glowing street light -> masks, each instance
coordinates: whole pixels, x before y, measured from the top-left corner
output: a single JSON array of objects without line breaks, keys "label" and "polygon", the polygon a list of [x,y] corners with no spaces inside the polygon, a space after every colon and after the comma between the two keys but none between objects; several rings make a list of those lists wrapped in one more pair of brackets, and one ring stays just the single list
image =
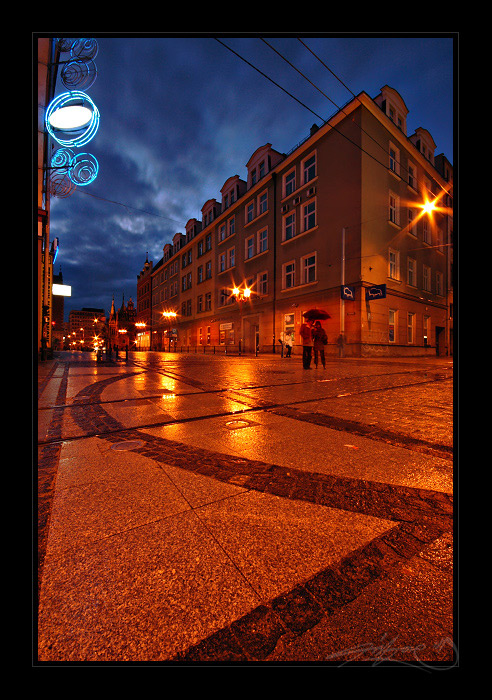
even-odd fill
[{"label": "glowing street light", "polygon": [[238,302],[240,307],[240,335],[238,347],[239,355],[241,355],[242,349],[242,306],[244,299],[248,299],[251,294],[251,290],[247,286],[242,290],[236,286],[233,287],[232,293]]},{"label": "glowing street light", "polygon": [[167,318],[169,327],[168,330],[168,350],[170,353],[171,333],[171,319],[175,319],[177,317],[177,313],[173,311],[163,311],[162,314],[164,318]]}]

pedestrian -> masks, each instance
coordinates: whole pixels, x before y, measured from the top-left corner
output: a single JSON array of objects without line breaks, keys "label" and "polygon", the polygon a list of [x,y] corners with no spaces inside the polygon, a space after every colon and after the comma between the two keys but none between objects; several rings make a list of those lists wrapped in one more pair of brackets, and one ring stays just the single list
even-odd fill
[{"label": "pedestrian", "polygon": [[342,333],[341,332],[337,339],[337,343],[339,350],[339,357],[343,357],[344,355],[344,337]]},{"label": "pedestrian", "polygon": [[303,350],[303,356],[302,360],[304,369],[310,369],[311,360],[313,343],[312,336],[312,322],[308,320],[303,322],[300,329],[300,334],[302,342]]},{"label": "pedestrian", "polygon": [[319,320],[314,323],[314,326],[312,332],[313,340],[314,358],[315,366],[318,367],[318,354],[319,354],[324,369],[326,369],[324,347],[327,343],[327,336],[325,331],[321,325]]},{"label": "pedestrian", "polygon": [[280,333],[280,337],[278,340],[281,346],[281,356],[283,359],[284,354],[285,338],[285,334],[283,331]]},{"label": "pedestrian", "polygon": [[285,338],[286,356],[287,358],[291,357],[293,342],[292,336],[290,332],[289,332],[285,334]]}]

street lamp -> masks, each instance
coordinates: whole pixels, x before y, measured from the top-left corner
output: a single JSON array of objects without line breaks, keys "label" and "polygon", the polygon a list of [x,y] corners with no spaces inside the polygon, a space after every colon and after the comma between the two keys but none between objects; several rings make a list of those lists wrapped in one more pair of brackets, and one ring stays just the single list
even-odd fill
[{"label": "street lamp", "polygon": [[170,352],[171,335],[170,330],[171,332],[171,319],[175,319],[177,317],[177,313],[173,311],[164,311],[166,312],[162,312],[163,317],[168,319],[168,351]]},{"label": "street lamp", "polygon": [[[138,328],[145,329],[147,323],[143,322],[136,322],[134,327]],[[141,335],[143,335],[144,331],[142,330],[142,332],[138,333],[137,332],[138,342],[138,347],[140,351],[141,349]]]},{"label": "street lamp", "polygon": [[239,304],[240,312],[240,326],[239,350],[239,355],[241,355],[242,347],[242,305],[244,300],[249,298],[251,294],[251,290],[247,286],[242,290],[236,286],[233,287],[232,293]]}]

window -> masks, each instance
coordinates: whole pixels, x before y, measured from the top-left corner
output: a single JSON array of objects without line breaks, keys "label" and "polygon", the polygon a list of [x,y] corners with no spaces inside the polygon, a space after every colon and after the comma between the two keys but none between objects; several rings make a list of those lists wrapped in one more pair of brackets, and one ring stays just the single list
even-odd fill
[{"label": "window", "polygon": [[311,255],[301,258],[301,267],[302,283],[307,284],[316,281],[316,253],[311,254]]},{"label": "window", "polygon": [[233,299],[232,293],[230,289],[227,288],[223,288],[219,290],[219,305],[221,306],[232,303]]},{"label": "window", "polygon": [[264,252],[269,249],[268,248],[268,229],[264,229],[258,232],[258,253],[260,253]]},{"label": "window", "polygon": [[197,247],[197,257],[199,257],[203,255],[204,251],[204,241],[202,240],[198,242]]},{"label": "window", "polygon": [[397,311],[389,309],[388,328],[388,338],[389,342],[396,342],[396,321]]},{"label": "window", "polygon": [[305,184],[311,180],[316,176],[316,155],[314,154],[309,157],[303,161],[302,165],[303,177],[303,184]]},{"label": "window", "polygon": [[258,197],[258,216],[264,213],[268,210],[268,194],[269,193],[265,192]]},{"label": "window", "polygon": [[207,251],[211,250],[212,246],[212,235],[211,233],[207,235],[205,241],[205,247],[206,251]]},{"label": "window", "polygon": [[410,286],[417,287],[416,268],[416,260],[409,258],[407,260],[407,284]]},{"label": "window", "polygon": [[287,173],[284,177],[284,197],[291,195],[295,191],[296,187],[296,177],[295,170],[290,171],[292,172]]},{"label": "window", "polygon": [[295,286],[295,262],[293,261],[283,265],[283,288],[287,289],[291,288]]},{"label": "window", "polygon": [[417,236],[417,227],[415,223],[415,213],[413,209],[409,208],[408,211],[408,232],[414,236]]},{"label": "window", "polygon": [[417,190],[417,177],[416,172],[417,174],[416,168],[413,164],[409,162],[408,165],[408,182],[409,186],[413,188],[415,190]]},{"label": "window", "polygon": [[228,268],[234,267],[235,265],[235,247],[231,247],[227,252],[227,258]]},{"label": "window", "polygon": [[226,253],[222,253],[219,257],[219,272],[221,272],[225,271],[226,267]]},{"label": "window", "polygon": [[228,235],[230,236],[235,234],[235,218],[234,216],[229,219],[228,220]]},{"label": "window", "polygon": [[429,221],[427,215],[425,215],[422,220],[423,242],[430,244],[431,242],[430,230]]},{"label": "window", "polygon": [[423,289],[430,292],[431,290],[431,268],[428,266],[424,264],[423,267]]},{"label": "window", "polygon": [[254,236],[252,236],[245,240],[245,259],[247,259],[252,258],[255,254]]},{"label": "window", "polygon": [[399,252],[395,250],[389,249],[389,264],[388,275],[391,279],[398,280],[400,279],[399,272]]},{"label": "window", "polygon": [[210,279],[212,276],[212,265],[211,261],[208,261],[206,264],[206,279]]},{"label": "window", "polygon": [[389,150],[389,169],[398,176],[400,173],[400,152],[390,141]]},{"label": "window", "polygon": [[[203,295],[199,295],[197,298],[197,312],[202,312],[203,310]],[[201,335],[201,328],[200,330],[200,337]],[[201,344],[201,339],[200,342]]]},{"label": "window", "polygon": [[407,341],[410,345],[414,343],[415,328],[415,314],[410,312],[409,312],[407,318]]},{"label": "window", "polygon": [[220,225],[218,235],[218,241],[221,242],[226,239],[226,224],[224,223]]},{"label": "window", "polygon": [[197,268],[197,283],[201,283],[203,280],[203,265],[202,265]]},{"label": "window", "polygon": [[395,224],[399,225],[399,197],[395,193],[391,192],[389,194],[389,221]]},{"label": "window", "polygon": [[316,199],[306,204],[302,207],[303,217],[303,231],[306,231],[310,229],[315,227],[316,223]]},{"label": "window", "polygon": [[443,294],[443,273],[439,272],[436,272],[436,294],[442,296]]},{"label": "window", "polygon": [[[211,292],[207,292],[205,296],[205,309],[206,311],[210,311],[211,309]],[[210,333],[210,328],[208,330]]]},{"label": "window", "polygon": [[428,316],[424,316],[423,319],[423,340],[424,346],[430,345],[430,317]]},{"label": "window", "polygon": [[295,212],[283,217],[283,240],[288,240],[292,238],[296,235],[295,224]]},{"label": "window", "polygon": [[259,273],[258,276],[258,284],[257,288],[258,290],[258,294],[263,296],[268,294],[268,272],[264,271],[266,272]]},{"label": "window", "polygon": [[252,221],[254,217],[254,202],[252,202],[247,205],[246,210],[246,223],[248,223]]}]

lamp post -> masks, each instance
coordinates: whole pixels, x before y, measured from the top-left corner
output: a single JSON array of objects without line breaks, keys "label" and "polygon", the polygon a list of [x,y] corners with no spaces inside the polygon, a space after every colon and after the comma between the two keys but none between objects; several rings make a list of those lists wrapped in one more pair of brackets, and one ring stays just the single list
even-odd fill
[{"label": "lamp post", "polygon": [[242,349],[242,332],[243,328],[242,323],[242,307],[244,299],[248,299],[251,295],[251,291],[247,286],[242,290],[235,285],[232,292],[236,300],[239,304],[240,314],[240,330],[239,346],[239,355],[241,355]]},{"label": "lamp post", "polygon": [[175,319],[177,317],[177,313],[173,311],[164,311],[166,312],[162,312],[163,317],[168,319],[168,350],[170,353],[171,333],[171,319]]}]

